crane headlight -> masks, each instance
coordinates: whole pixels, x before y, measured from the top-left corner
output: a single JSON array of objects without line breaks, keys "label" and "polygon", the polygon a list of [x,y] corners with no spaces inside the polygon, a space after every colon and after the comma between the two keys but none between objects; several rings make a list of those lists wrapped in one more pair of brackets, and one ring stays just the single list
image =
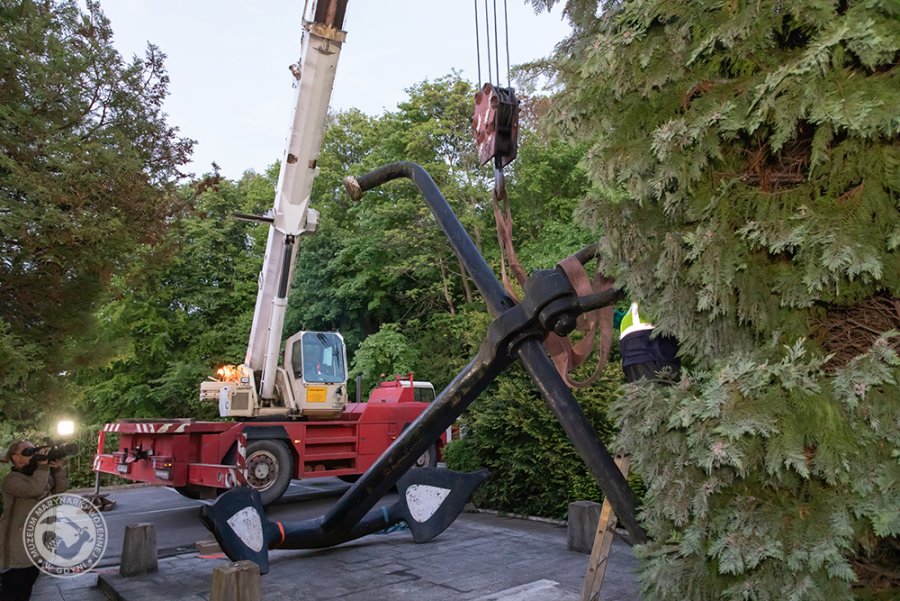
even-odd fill
[{"label": "crane headlight", "polygon": [[241,375],[241,371],[238,366],[230,365],[223,365],[216,372],[219,380],[226,382],[239,382]]}]

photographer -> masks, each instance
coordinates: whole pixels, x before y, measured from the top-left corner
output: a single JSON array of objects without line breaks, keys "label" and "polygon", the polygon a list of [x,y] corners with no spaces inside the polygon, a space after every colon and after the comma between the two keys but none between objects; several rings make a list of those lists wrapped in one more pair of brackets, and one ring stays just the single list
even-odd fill
[{"label": "photographer", "polygon": [[3,513],[0,517],[0,592],[0,601],[26,601],[30,598],[33,586],[40,572],[30,559],[24,545],[23,536],[24,523],[29,513],[41,500],[50,495],[64,492],[68,487],[68,477],[62,461],[50,461],[35,455],[35,445],[29,440],[19,440],[12,443],[0,461],[12,464],[12,468],[2,482]]}]

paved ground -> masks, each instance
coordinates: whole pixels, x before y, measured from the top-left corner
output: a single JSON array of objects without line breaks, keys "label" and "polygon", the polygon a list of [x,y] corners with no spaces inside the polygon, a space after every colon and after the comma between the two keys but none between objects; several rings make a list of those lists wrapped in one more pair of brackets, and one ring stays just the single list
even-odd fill
[{"label": "paved ground", "polygon": [[[108,544],[99,567],[117,566],[120,562],[125,525],[147,522],[154,524],[157,534],[159,557],[165,557],[183,554],[194,550],[194,542],[212,537],[197,517],[203,502],[184,498],[172,489],[162,487],[130,486],[116,489],[104,489],[117,504],[114,510],[103,513],[108,534]],[[299,520],[322,515],[350,485],[335,478],[318,478],[305,480],[294,480],[280,500],[268,508],[270,516],[279,521]],[[90,492],[89,488],[69,491],[75,494]]]},{"label": "paved ground", "polygon": [[[270,557],[271,571],[262,578],[262,599],[314,601],[336,599],[343,601],[577,601],[589,556],[566,550],[566,527],[548,523],[497,516],[485,513],[464,513],[447,531],[429,543],[415,545],[407,531],[372,536],[331,549],[310,551],[274,551]],[[66,580],[41,576],[31,601],[103,601],[108,597],[125,601],[172,599],[183,601],[208,600],[212,570],[228,562],[222,557],[203,558],[194,553],[160,560],[159,573],[125,579],[113,568],[103,568],[99,573]],[[615,542],[601,596],[602,601],[640,601],[634,570],[637,564],[626,544]]]}]

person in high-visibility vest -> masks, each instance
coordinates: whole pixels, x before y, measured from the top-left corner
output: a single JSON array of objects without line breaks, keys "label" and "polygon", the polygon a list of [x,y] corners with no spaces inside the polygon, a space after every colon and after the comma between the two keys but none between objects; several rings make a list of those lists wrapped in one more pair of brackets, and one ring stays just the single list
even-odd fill
[{"label": "person in high-visibility vest", "polygon": [[637,303],[632,302],[627,312],[623,314],[619,325],[620,343],[623,371],[628,382],[633,382],[643,378],[660,381],[676,381],[680,375],[680,360],[677,355],[678,351],[677,341],[669,336],[652,336],[655,325],[640,316]]}]

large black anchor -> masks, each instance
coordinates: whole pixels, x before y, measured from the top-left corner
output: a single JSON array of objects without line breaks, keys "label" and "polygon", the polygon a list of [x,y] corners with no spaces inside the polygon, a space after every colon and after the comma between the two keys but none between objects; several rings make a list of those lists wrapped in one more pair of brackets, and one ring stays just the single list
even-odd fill
[{"label": "large black anchor", "polygon": [[[610,502],[619,519],[635,542],[644,542],[647,538],[635,515],[635,501],[627,483],[541,344],[550,331],[565,337],[574,330],[579,314],[614,303],[622,294],[613,289],[579,298],[565,273],[559,268],[535,272],[526,284],[524,297],[518,305],[505,291],[427,172],[415,163],[397,161],[357,178],[347,177],[344,183],[352,199],[359,200],[365,191],[401,177],[411,179],[423,195],[435,217],[484,298],[493,320],[477,355],[323,517],[287,524],[267,520],[257,491],[247,488],[232,489],[213,505],[202,508],[201,518],[231,560],[249,559],[257,563],[264,574],[268,569],[268,548],[298,549],[327,547],[368,535],[403,521],[408,524],[416,542],[423,542],[438,535],[455,520],[473,491],[487,476],[486,470],[465,475],[442,468],[410,469],[419,458],[475,399],[512,361],[520,360]],[[397,484],[400,500],[391,506],[373,509],[380,499]],[[593,258],[596,248],[590,245],[575,255],[582,264]]]}]

